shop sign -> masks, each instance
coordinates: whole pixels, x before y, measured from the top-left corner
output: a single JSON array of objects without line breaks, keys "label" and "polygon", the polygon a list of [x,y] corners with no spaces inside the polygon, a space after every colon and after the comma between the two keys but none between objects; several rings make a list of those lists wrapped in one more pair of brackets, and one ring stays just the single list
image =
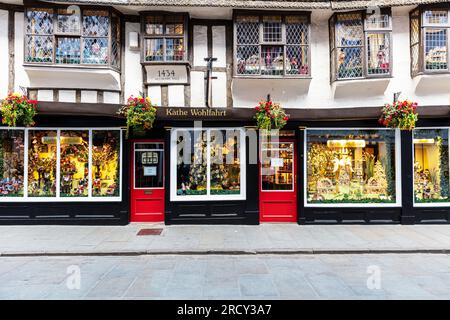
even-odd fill
[{"label": "shop sign", "polygon": [[145,66],[147,74],[147,84],[166,84],[168,83],[173,84],[184,84],[188,83],[188,78],[187,67],[184,65],[149,65]]},{"label": "shop sign", "polygon": [[284,163],[283,158],[271,158],[271,162],[270,166],[273,167],[283,167],[284,165]]},{"label": "shop sign", "polygon": [[147,166],[142,168],[144,168],[144,176],[156,176],[157,174],[156,166]]},{"label": "shop sign", "polygon": [[227,116],[227,110],[223,108],[222,109],[200,108],[169,108],[171,107],[165,109],[165,115],[169,117],[184,118],[189,118],[187,119],[196,118],[221,118]]}]

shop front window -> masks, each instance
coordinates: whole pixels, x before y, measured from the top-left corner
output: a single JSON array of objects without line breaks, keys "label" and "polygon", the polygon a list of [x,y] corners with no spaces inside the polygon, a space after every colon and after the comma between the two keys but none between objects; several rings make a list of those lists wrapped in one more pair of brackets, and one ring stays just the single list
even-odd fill
[{"label": "shop front window", "polygon": [[28,135],[28,197],[56,197],[56,184],[57,152],[57,130],[29,130]]},{"label": "shop front window", "polygon": [[322,130],[307,130],[306,142],[307,148],[307,179],[306,184],[307,204],[393,204],[397,203],[396,190],[396,132],[392,130],[373,130],[369,129],[357,130],[335,130],[326,129]]},{"label": "shop front window", "polygon": [[15,130],[2,130],[0,132],[0,197],[21,197],[24,193],[24,132]]},{"label": "shop front window", "polygon": [[294,158],[294,144],[291,142],[281,142],[279,143],[267,143],[262,146],[261,153],[261,174],[262,180],[261,187],[263,191],[274,191],[279,190],[290,191],[294,191],[294,168],[293,164]]},{"label": "shop front window", "polygon": [[157,188],[164,188],[164,145],[161,143],[135,143],[134,148],[134,189]]},{"label": "shop front window", "polygon": [[415,203],[437,203],[450,202],[449,167],[449,129],[416,129],[413,136],[414,152],[414,195]]},{"label": "shop front window", "polygon": [[193,200],[236,199],[246,199],[242,179],[244,167],[245,148],[243,131],[239,129],[203,129],[199,130],[183,129],[173,130],[171,153],[172,168],[177,174],[172,176],[172,186],[177,186],[171,193],[172,200],[181,200],[189,198]]}]

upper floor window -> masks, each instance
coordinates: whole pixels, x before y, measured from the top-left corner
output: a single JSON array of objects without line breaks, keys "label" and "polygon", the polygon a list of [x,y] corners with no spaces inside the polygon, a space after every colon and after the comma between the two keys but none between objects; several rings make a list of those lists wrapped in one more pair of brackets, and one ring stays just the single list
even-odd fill
[{"label": "upper floor window", "polygon": [[27,8],[25,15],[25,50],[24,63],[31,63],[67,65],[104,66],[109,66],[120,69],[120,17],[115,11],[108,9],[99,9],[81,8],[77,6],[68,7]]},{"label": "upper floor window", "polygon": [[234,24],[235,44],[234,54],[235,58],[235,75],[240,76],[282,76],[293,77],[306,76],[310,75],[309,32],[310,18],[309,14],[255,14],[239,14],[235,16]]},{"label": "upper floor window", "polygon": [[146,13],[142,15],[142,24],[143,44],[144,51],[143,54],[143,62],[149,63],[156,62],[167,62],[171,63],[178,62],[187,62],[187,15],[178,13]]},{"label": "upper floor window", "polygon": [[412,11],[410,15],[411,21],[410,45],[411,51],[411,72],[413,76],[421,73],[438,72],[449,72],[449,38],[448,34],[450,30],[450,26],[449,15],[450,9],[446,8],[418,8]]},{"label": "upper floor window", "polygon": [[389,12],[382,11],[368,15],[363,12],[335,13],[330,20],[330,42],[331,64],[331,77],[332,81],[344,79],[365,78],[372,77],[389,76],[391,73],[391,54],[390,50],[391,38],[391,17]]}]

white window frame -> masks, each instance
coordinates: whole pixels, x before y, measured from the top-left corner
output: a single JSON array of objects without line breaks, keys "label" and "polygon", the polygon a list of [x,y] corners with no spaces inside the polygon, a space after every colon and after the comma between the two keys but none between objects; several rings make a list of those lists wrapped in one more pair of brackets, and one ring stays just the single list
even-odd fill
[{"label": "white window frame", "polygon": [[[199,127],[197,128],[177,128],[171,129],[170,158],[170,168],[171,172],[170,177],[170,201],[215,201],[219,200],[224,201],[246,200],[246,137],[244,128],[240,127],[235,128],[233,127],[216,127],[218,128],[211,127],[207,128]],[[210,171],[211,167],[210,160],[211,156],[210,147],[210,132],[216,130],[218,131],[223,130],[234,130],[239,131],[240,143],[239,141],[240,163],[240,194],[236,195],[210,195]],[[207,151],[206,158],[207,162],[206,164],[207,168],[206,187],[207,195],[185,195],[183,196],[177,195],[177,142],[176,135],[178,131],[207,131]]]},{"label": "white window frame", "polygon": [[[0,197],[0,203],[3,202],[122,202],[123,150],[123,139],[122,128],[113,127],[103,128],[67,127],[34,127],[30,128],[20,127],[0,127],[0,130],[19,130],[24,132],[24,183],[23,181],[24,195],[21,197]],[[82,197],[60,197],[60,138],[60,131],[87,131],[89,134],[89,149],[88,196]],[[56,181],[56,195],[53,197],[28,197],[28,158],[29,132],[35,130],[56,131],[57,135]],[[120,135],[120,140],[119,163],[120,167],[119,174],[119,196],[111,197],[106,196],[102,197],[92,195],[92,143],[93,131],[119,131]]]},{"label": "white window frame", "polygon": [[[413,183],[412,188],[413,190],[412,195],[413,207],[450,207],[450,200],[447,202],[425,203],[416,203],[415,199],[414,180],[414,168],[415,156],[414,143],[413,141],[411,148],[412,146],[412,153],[413,159],[412,164],[412,171]],[[445,129],[448,131],[449,143],[448,147],[449,155],[450,158],[450,127],[422,127],[418,128],[414,128],[412,136],[414,140],[414,131],[419,130],[428,130],[441,129]],[[450,160],[449,162],[449,171],[450,169]]]},{"label": "white window frame", "polygon": [[[293,174],[292,181],[292,185],[291,189],[287,190],[264,190],[262,186],[262,169],[263,171],[262,162],[262,157],[263,151],[274,150],[287,150],[284,148],[271,148],[265,147],[263,148],[261,144],[260,160],[259,171],[260,187],[260,191],[265,193],[278,192],[295,192],[296,190],[295,186],[296,184],[295,182],[297,174],[296,171],[296,151],[295,142],[293,141],[277,141],[278,145],[285,143],[287,143],[292,144],[293,148],[292,155],[292,162],[293,160],[292,167],[292,176]],[[267,142],[265,143],[271,144],[274,142]]]},{"label": "white window frame", "polygon": [[[153,142],[149,141],[151,142],[134,142],[133,145],[133,160],[134,160],[132,164],[133,172],[133,189],[136,190],[146,190],[153,189],[151,190],[164,189],[165,187],[165,173],[164,175],[165,169],[165,158],[164,149],[165,147],[163,142]],[[158,151],[162,151],[163,153],[163,159],[162,157],[163,165],[163,176],[162,187],[139,187],[141,188],[136,187],[136,167],[135,169],[136,153],[137,151],[152,152]],[[136,145],[138,145],[139,144],[156,144],[160,145],[161,148],[152,148],[140,149],[136,149]]]},{"label": "white window frame", "polygon": [[[303,168],[305,175],[303,183],[304,195],[304,207],[337,207],[360,208],[387,207],[401,207],[402,203],[402,194],[401,157],[401,146],[400,131],[399,129],[377,128],[308,128],[305,130],[304,141],[304,155]],[[307,169],[307,143],[308,131],[317,131],[320,130],[324,131],[347,130],[375,130],[379,131],[384,130],[395,130],[395,188],[396,202],[392,203],[312,203],[308,203],[307,196],[307,184],[308,180]]]}]

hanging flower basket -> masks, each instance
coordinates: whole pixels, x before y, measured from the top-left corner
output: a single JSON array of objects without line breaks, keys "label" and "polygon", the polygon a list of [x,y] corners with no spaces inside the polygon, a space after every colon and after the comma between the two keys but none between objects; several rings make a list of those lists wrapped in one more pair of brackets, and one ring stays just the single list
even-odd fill
[{"label": "hanging flower basket", "polygon": [[282,129],[286,124],[289,118],[289,115],[287,115],[282,107],[278,104],[271,101],[262,101],[255,107],[256,113],[254,117],[256,120],[258,129],[268,130],[277,129]]},{"label": "hanging flower basket", "polygon": [[26,96],[19,93],[10,93],[1,103],[0,107],[0,111],[2,123],[7,125],[10,127],[14,127],[20,125],[27,127],[35,125],[34,118],[37,113],[37,101],[28,99]]},{"label": "hanging flower basket", "polygon": [[151,102],[149,97],[145,97],[140,96],[136,97],[130,96],[127,101],[127,105],[123,106],[119,111],[118,114],[125,117],[127,122],[127,137],[129,132],[130,128],[135,132],[144,132],[151,129],[155,120],[157,110],[155,106]]},{"label": "hanging flower basket", "polygon": [[398,128],[402,130],[411,130],[415,128],[416,123],[418,119],[418,114],[416,111],[417,107],[417,103],[406,100],[402,101],[398,101],[391,104],[386,104],[382,109],[382,113],[379,119],[379,123],[389,128]]}]

